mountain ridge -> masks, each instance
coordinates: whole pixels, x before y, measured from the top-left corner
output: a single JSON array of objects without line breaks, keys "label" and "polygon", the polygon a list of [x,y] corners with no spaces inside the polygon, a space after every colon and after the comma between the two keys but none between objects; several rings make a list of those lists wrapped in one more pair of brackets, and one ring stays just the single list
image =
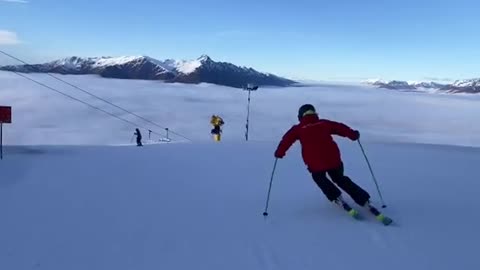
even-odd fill
[{"label": "mountain ridge", "polygon": [[95,74],[106,78],[129,79],[160,80],[167,82],[176,82],[193,84],[204,83],[209,83],[238,88],[242,88],[249,84],[255,84],[261,86],[276,86],[283,87],[296,85],[298,82],[269,73],[258,71],[250,67],[238,66],[228,62],[218,62],[205,54],[193,60],[178,60],[172,59],[158,60],[152,57],[144,55],[112,57],[111,56],[91,57],[85,57],[73,56],[60,59],[41,64],[33,64],[0,66],[0,70],[24,73],[56,73],[68,75],[78,75]]},{"label": "mountain ridge", "polygon": [[388,81],[379,79],[374,79],[363,81],[363,83],[379,87],[380,88],[395,90],[415,90],[419,91],[426,90],[435,90],[440,92],[453,93],[480,93],[480,78],[474,78],[472,79],[457,80],[452,83],[448,83],[444,84],[431,81],[427,82],[417,81],[408,81],[392,80]]}]

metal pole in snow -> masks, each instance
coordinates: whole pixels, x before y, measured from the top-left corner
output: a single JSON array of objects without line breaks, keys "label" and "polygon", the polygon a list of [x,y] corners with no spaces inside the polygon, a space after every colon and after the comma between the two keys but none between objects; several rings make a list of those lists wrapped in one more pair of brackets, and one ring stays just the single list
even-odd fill
[{"label": "metal pole in snow", "polygon": [[249,125],[249,121],[250,107],[251,95],[251,91],[256,91],[258,88],[258,86],[253,86],[252,84],[248,84],[246,88],[243,89],[247,91],[248,91],[247,113],[246,130],[245,135],[246,141],[248,141]]},{"label": "metal pole in snow", "polygon": [[0,122],[0,159],[3,159],[3,122]]},{"label": "metal pole in snow", "polygon": [[248,96],[247,113],[246,129],[245,138],[246,136],[246,141],[248,141],[249,124],[249,111],[251,96],[250,98],[251,90],[249,87],[248,92]]}]

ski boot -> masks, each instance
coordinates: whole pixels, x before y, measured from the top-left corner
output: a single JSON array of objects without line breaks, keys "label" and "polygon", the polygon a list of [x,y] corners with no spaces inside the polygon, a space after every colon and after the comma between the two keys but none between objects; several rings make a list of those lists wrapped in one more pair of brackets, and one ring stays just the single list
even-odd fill
[{"label": "ski boot", "polygon": [[354,209],[339,196],[338,198],[333,201],[336,204],[346,211],[352,217],[356,219],[359,219],[360,217],[359,212],[355,209]]},{"label": "ski boot", "polygon": [[369,211],[369,212],[375,216],[376,220],[380,222],[386,226],[390,225],[393,221],[392,219],[386,216],[376,209],[370,202],[371,201],[367,201],[364,207],[366,207]]}]

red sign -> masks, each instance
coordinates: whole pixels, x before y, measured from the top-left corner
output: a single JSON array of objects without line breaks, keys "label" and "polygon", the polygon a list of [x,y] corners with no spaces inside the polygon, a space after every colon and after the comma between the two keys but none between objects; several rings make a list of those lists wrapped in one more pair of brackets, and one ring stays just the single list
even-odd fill
[{"label": "red sign", "polygon": [[0,106],[0,123],[11,123],[12,119],[11,116],[11,107],[7,106]]}]

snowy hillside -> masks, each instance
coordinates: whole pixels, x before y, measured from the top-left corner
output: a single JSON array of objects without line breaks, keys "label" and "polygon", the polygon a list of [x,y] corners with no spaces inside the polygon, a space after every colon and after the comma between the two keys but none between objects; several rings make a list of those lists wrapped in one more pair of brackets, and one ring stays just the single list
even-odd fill
[{"label": "snowy hillside", "polygon": [[84,68],[100,69],[108,67],[128,64],[137,65],[143,61],[147,61],[169,72],[172,72],[188,74],[193,72],[201,65],[205,58],[205,55],[195,60],[183,60],[181,61],[169,59],[162,61],[146,56],[124,56],[122,57],[92,57],[88,58],[72,57],[57,60],[44,65],[51,68],[60,67],[64,67],[68,72],[73,73],[77,70],[86,69]]},{"label": "snowy hillside", "polygon": [[[385,227],[368,217],[366,221],[355,221],[327,201],[311,179],[300,160],[299,148],[294,146],[286,158],[278,163],[273,184],[268,219],[262,217],[272,165],[276,137],[271,142],[168,144],[143,147],[46,147],[30,146],[7,148],[7,159],[0,161],[0,212],[2,216],[0,227],[0,269],[96,270],[165,269],[223,269],[240,270],[291,269],[314,270],[322,269],[419,270],[431,269],[440,270],[475,270],[480,268],[477,249],[480,214],[472,209],[480,203],[478,193],[480,173],[475,169],[480,153],[479,149],[405,144],[364,144],[376,172],[388,206],[383,210],[397,222],[390,227]],[[357,143],[338,138],[344,156],[346,173],[371,192],[374,202],[378,204],[378,196]]]},{"label": "snowy hillside", "polygon": [[0,66],[0,70],[21,72],[24,73],[48,73],[71,74],[75,75],[82,74],[96,74],[108,78],[132,79],[161,80],[167,82],[178,82],[194,84],[205,82],[234,87],[241,88],[250,83],[265,86],[291,86],[297,83],[288,79],[279,77],[274,75],[257,71],[251,68],[237,66],[230,63],[220,62],[213,61],[208,55],[203,55],[197,59],[191,60],[179,60],[169,59],[162,61],[146,56],[99,57],[95,57],[83,58],[74,56],[42,64],[9,66]]},{"label": "snowy hillside", "polygon": [[[208,84],[191,85],[153,81],[105,79],[90,75],[67,75],[62,78],[189,138],[189,143],[171,133],[172,143],[160,143],[156,134],[149,142],[147,128],[162,133],[162,129],[109,106],[44,74],[28,74],[32,78],[139,125],[147,143],[143,148],[133,146],[133,126],[41,87],[10,72],[0,72],[0,104],[13,106],[13,123],[4,127],[5,157],[0,163],[0,269],[96,270],[205,269],[257,270],[286,269],[451,270],[480,270],[477,248],[480,214],[474,209],[480,202],[478,194],[480,173],[476,168],[480,154],[479,97],[467,95],[432,95],[414,92],[400,92],[361,86],[330,85],[300,88],[261,88],[252,94],[250,117],[250,141],[245,143],[246,91]],[[274,158],[273,153],[282,134],[295,123],[298,107],[306,102],[315,104],[320,116],[344,122],[361,132],[361,140],[374,170],[387,205],[383,211],[396,222],[389,227],[382,226],[359,207],[366,219],[358,222],[327,201],[306,170],[298,144],[293,146],[286,157],[277,162],[267,219],[263,215]],[[335,137],[341,149],[346,174],[371,193],[373,204],[380,205],[379,197],[359,145],[346,139]],[[211,141],[209,119],[212,114],[220,114],[226,122],[221,143]]]},{"label": "snowy hillside", "polygon": [[479,93],[480,91],[480,78],[475,78],[477,79],[459,80],[455,81],[450,87],[452,92],[466,92]]},{"label": "snowy hillside", "polygon": [[168,67],[169,67],[170,70],[175,70],[180,73],[183,74],[187,75],[193,72],[202,65],[202,64],[205,60],[205,57],[200,57],[199,59],[193,60],[176,60],[170,59],[166,60],[163,64]]}]

